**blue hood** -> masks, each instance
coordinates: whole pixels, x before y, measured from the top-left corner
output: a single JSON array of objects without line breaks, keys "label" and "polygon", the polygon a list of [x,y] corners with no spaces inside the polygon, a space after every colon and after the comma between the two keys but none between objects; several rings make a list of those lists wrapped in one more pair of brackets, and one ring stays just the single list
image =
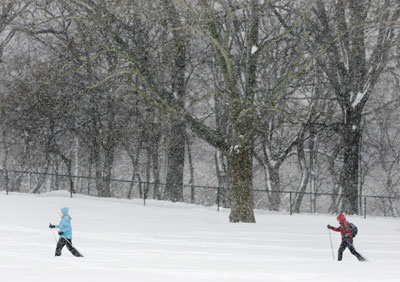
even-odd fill
[{"label": "blue hood", "polygon": [[69,211],[68,207],[65,207],[60,209],[63,215],[64,216],[68,216],[68,211]]}]

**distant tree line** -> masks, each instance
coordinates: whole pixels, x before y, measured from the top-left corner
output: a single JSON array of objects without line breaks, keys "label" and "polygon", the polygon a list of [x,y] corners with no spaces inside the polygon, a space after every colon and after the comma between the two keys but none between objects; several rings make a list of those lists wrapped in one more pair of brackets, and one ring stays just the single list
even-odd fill
[{"label": "distant tree line", "polygon": [[[281,191],[289,188],[298,192],[293,200],[295,210],[299,210],[305,192],[331,192],[342,196],[332,196],[329,210],[355,214],[359,212],[361,195],[367,191],[379,195],[398,196],[400,181],[397,172],[400,160],[398,115],[400,82],[398,65],[400,4],[393,0],[378,1],[268,0],[156,0],[152,1],[54,0],[22,1],[5,0],[0,4],[1,142],[2,185],[13,191],[22,191],[23,173],[9,175],[8,170],[51,172],[69,175],[68,188],[75,191],[79,183],[73,176],[84,175],[95,178],[95,189],[100,197],[111,197],[111,179],[122,175],[125,166],[132,181],[141,180],[154,183],[154,198],[182,202],[185,178],[192,184],[205,181],[197,176],[196,159],[205,154],[212,154],[207,165],[213,167],[214,174],[205,176],[216,180],[216,184],[223,188],[222,201],[231,211],[229,221],[234,222],[255,222],[253,185],[266,189],[270,210],[279,210],[282,199]],[[39,193],[45,185],[57,188],[59,179],[47,177],[44,173],[28,181],[30,192]]]}]

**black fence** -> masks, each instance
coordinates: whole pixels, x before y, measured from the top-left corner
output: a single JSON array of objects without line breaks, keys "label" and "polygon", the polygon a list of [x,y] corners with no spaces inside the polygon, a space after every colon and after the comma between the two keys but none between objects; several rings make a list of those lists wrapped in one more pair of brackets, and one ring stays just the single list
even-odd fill
[{"label": "black fence", "polygon": [[[305,192],[301,194],[301,203],[296,205],[300,193],[295,191],[276,191],[272,192],[259,189],[253,189],[254,208],[262,210],[271,210],[285,212],[290,214],[297,213],[337,213],[340,209],[340,200],[343,194]],[[49,191],[60,190],[65,190],[69,191],[72,198],[74,193],[98,196],[94,177],[80,176],[72,176],[59,174],[0,169],[0,182],[3,189],[8,193],[9,191],[28,192],[32,192],[32,187],[27,186],[33,186],[37,184],[37,179],[31,180],[31,176],[37,178],[40,176],[52,179],[50,189],[48,183],[42,187],[38,192],[40,193]],[[138,198],[143,199],[143,204],[146,205],[146,200],[151,199],[165,199],[165,184],[159,183],[121,179],[110,179],[111,197],[129,199]],[[193,185],[183,185],[183,201],[186,203],[196,204],[206,206],[214,206],[218,211],[222,208],[229,208],[229,191],[221,187]],[[370,216],[381,216],[400,217],[400,198],[377,195],[363,195],[358,198],[359,206],[359,214],[365,217]],[[271,198],[277,200],[279,204],[274,203],[274,207],[271,209]],[[19,178],[18,188],[14,182],[16,178]],[[71,179],[73,179],[73,191],[71,184]]]},{"label": "black fence", "polygon": [[[304,192],[302,193],[294,191],[276,191],[272,193],[278,193],[281,201],[279,209],[281,211],[287,211],[291,215],[294,213],[336,213],[340,212],[341,200],[344,195],[342,194],[328,193],[322,193]],[[381,196],[375,195],[364,195],[358,197],[358,205],[359,215],[363,215],[365,219],[368,215],[373,216],[381,216],[400,217],[400,198],[396,197]],[[253,190],[257,196],[254,197],[255,201],[255,209],[266,209],[268,206],[267,200],[261,203],[265,196],[268,192],[264,190]],[[300,206],[296,209],[295,199],[300,194],[302,194],[302,198]]]}]

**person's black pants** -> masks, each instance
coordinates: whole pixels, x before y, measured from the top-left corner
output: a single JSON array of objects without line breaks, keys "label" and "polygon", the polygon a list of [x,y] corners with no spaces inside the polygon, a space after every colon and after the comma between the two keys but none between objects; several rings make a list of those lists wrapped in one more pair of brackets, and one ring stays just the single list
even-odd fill
[{"label": "person's black pants", "polygon": [[82,256],[72,245],[72,241],[73,240],[60,237],[60,238],[58,241],[56,248],[55,256],[60,256],[61,254],[61,252],[64,246],[66,245],[68,249],[73,255],[77,257],[81,257]]},{"label": "person's black pants", "polygon": [[350,252],[355,256],[356,256],[359,261],[365,261],[365,259],[362,255],[358,253],[354,247],[352,242],[346,241],[344,242],[342,242],[339,248],[338,253],[338,261],[341,261],[343,256],[343,253],[346,248],[349,248]]}]

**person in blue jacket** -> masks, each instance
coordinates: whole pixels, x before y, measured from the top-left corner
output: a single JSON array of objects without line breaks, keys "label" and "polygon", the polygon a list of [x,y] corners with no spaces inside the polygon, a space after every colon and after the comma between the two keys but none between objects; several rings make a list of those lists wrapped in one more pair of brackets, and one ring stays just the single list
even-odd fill
[{"label": "person in blue jacket", "polygon": [[65,208],[60,209],[60,214],[62,218],[59,224],[60,225],[55,225],[49,224],[49,228],[55,228],[59,229],[58,233],[60,236],[56,247],[55,256],[60,256],[63,248],[66,245],[68,249],[74,256],[78,257],[82,257],[82,256],[77,249],[73,247],[72,242],[72,235],[71,218],[68,213],[69,210],[68,207],[63,207]]}]

